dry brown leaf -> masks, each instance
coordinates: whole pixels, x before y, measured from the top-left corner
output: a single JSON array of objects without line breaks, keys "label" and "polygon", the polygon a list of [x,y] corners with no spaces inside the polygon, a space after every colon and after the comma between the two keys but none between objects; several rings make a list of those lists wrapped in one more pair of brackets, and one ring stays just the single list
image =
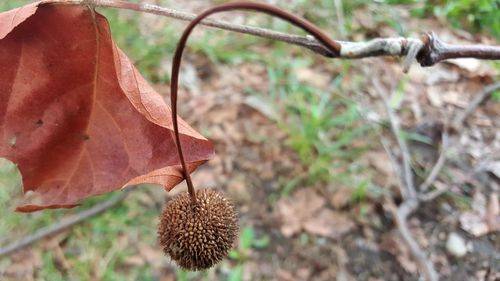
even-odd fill
[{"label": "dry brown leaf", "polygon": [[394,175],[394,170],[391,164],[390,160],[385,152],[377,151],[375,152],[369,152],[364,156],[368,158],[369,164],[373,166],[377,171],[381,172],[384,177],[393,177]]},{"label": "dry brown leaf", "polygon": [[461,228],[477,237],[488,233],[489,228],[487,224],[481,215],[475,212],[465,212],[461,214],[460,218],[460,222]]},{"label": "dry brown leaf", "polygon": [[490,232],[500,231],[500,207],[498,195],[499,194],[493,193],[491,194],[490,195],[488,205],[486,211],[485,218]]},{"label": "dry brown leaf", "polygon": [[0,277],[7,279],[5,280],[28,281],[34,281],[36,276],[36,272],[38,272],[43,264],[43,261],[41,251],[37,250],[23,250],[11,256],[12,263],[0,271]]},{"label": "dry brown leaf", "polygon": [[394,184],[396,179],[394,170],[391,161],[385,152],[379,151],[373,151],[365,154],[363,157],[367,162],[370,166],[374,168],[376,172],[374,175],[373,180],[377,185],[384,186],[390,185]]},{"label": "dry brown leaf", "polygon": [[280,201],[277,205],[279,215],[280,215],[282,223],[281,226],[281,231],[284,236],[289,237],[300,231],[302,227],[302,220],[296,212],[295,208],[290,204],[284,201]]},{"label": "dry brown leaf", "polygon": [[164,254],[163,254],[162,250],[157,247],[154,248],[149,245],[145,243],[141,242],[138,246],[138,250],[140,255],[146,262],[152,266],[157,268],[162,266],[163,264],[163,258]]},{"label": "dry brown leaf", "polygon": [[454,106],[462,108],[466,108],[469,102],[465,99],[463,94],[456,91],[450,90],[449,91],[445,91],[443,92],[441,97],[444,102],[448,104],[454,105]]},{"label": "dry brown leaf", "polygon": [[480,192],[476,192],[473,197],[472,206],[472,211],[465,212],[461,214],[459,219],[461,228],[477,237],[493,232],[500,230],[500,209],[498,201],[498,195],[493,193],[490,195],[489,200]]},{"label": "dry brown leaf", "polygon": [[[0,13],[0,96],[0,155],[16,163],[23,177],[23,191],[35,193],[32,200],[17,208],[18,211],[29,212],[50,208],[66,208],[75,206],[82,199],[116,190],[125,185],[141,183],[159,183],[169,190],[184,179],[176,167],[179,163],[172,132],[171,111],[158,93],[153,90],[139,73],[128,58],[115,44],[106,18],[85,5],[49,5],[40,1],[11,11]],[[179,119],[180,134],[191,171],[210,158],[213,152],[210,142]]]},{"label": "dry brown leaf", "polygon": [[457,66],[460,68],[465,70],[469,72],[477,72],[479,69],[481,65],[481,61],[479,59],[471,58],[459,58],[455,59],[450,59],[446,60],[446,62]]},{"label": "dry brown leaf", "polygon": [[123,261],[125,265],[129,266],[138,267],[142,266],[146,263],[145,262],[144,258],[139,255],[135,255],[133,256],[129,256],[125,257],[124,261]]},{"label": "dry brown leaf", "polygon": [[443,106],[443,101],[441,95],[442,91],[441,87],[436,85],[429,86],[426,92],[427,96],[431,105],[435,107],[440,108]]},{"label": "dry brown leaf", "polygon": [[228,185],[230,188],[228,192],[231,198],[236,202],[244,203],[248,203],[252,201],[252,196],[249,188],[247,188],[246,180],[244,176],[240,175],[230,179]]},{"label": "dry brown leaf", "polygon": [[340,209],[346,206],[350,203],[352,197],[353,191],[353,189],[348,187],[340,187],[334,192],[332,196],[330,196],[330,204],[336,209]]},{"label": "dry brown leaf", "polygon": [[162,273],[164,274],[160,277],[159,281],[177,281],[175,272],[165,272],[167,273]]},{"label": "dry brown leaf", "polygon": [[306,231],[318,235],[335,239],[340,237],[353,229],[355,225],[353,221],[345,215],[341,214],[325,208],[320,210],[318,214],[306,221],[303,226]]},{"label": "dry brown leaf", "polygon": [[328,86],[328,85],[332,80],[330,76],[322,72],[315,71],[313,70],[309,67],[303,67],[305,68],[300,68],[296,70],[297,77],[299,81],[299,82],[306,83],[318,88],[324,88]]},{"label": "dry brown leaf", "polygon": [[270,97],[258,95],[254,95],[250,96],[247,96],[244,101],[245,105],[246,105],[259,112],[271,120],[278,120],[279,116],[279,114],[276,107],[274,105],[273,107],[273,102]]},{"label": "dry brown leaf", "polygon": [[282,222],[281,227],[281,231],[285,236],[289,237],[303,230],[313,234],[331,238],[338,238],[353,228],[355,224],[346,216],[325,208],[326,200],[320,196],[314,190],[306,189],[301,189],[293,194],[291,198],[281,199],[277,204],[277,210]]},{"label": "dry brown leaf", "polygon": [[279,269],[277,273],[278,280],[281,281],[296,281],[296,280],[292,274],[287,271],[283,270],[284,269]]},{"label": "dry brown leaf", "polygon": [[412,273],[416,273],[418,266],[413,260],[411,256],[411,252],[402,240],[397,231],[393,230],[393,231],[386,233],[382,236],[382,240],[380,244],[380,249],[384,251],[388,252],[394,256],[400,264],[407,272]]}]

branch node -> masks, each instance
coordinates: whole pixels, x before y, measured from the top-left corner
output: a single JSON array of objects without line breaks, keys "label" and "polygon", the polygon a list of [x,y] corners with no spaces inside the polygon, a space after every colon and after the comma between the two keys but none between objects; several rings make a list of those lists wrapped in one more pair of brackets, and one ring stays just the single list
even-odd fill
[{"label": "branch node", "polygon": [[474,58],[488,60],[500,60],[500,47],[496,46],[490,46],[478,44],[470,45],[449,44],[442,41],[432,32],[428,32],[422,36],[421,40],[426,45],[418,55],[417,58],[421,66],[431,66],[443,60],[458,58]]},{"label": "branch node", "polygon": [[434,32],[427,32],[421,36],[421,41],[423,42],[424,46],[417,56],[416,58],[422,67],[433,66],[436,62],[435,52],[434,50],[436,49],[435,44],[439,45],[440,40],[438,40],[436,44],[436,39]]}]

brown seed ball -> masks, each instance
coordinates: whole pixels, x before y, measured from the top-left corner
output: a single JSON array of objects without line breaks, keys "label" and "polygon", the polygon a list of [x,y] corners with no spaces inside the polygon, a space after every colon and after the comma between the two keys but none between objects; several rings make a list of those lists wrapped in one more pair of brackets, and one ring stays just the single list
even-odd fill
[{"label": "brown seed ball", "polygon": [[239,229],[235,212],[232,203],[219,192],[211,189],[196,190],[197,203],[193,204],[188,192],[181,193],[168,202],[161,216],[158,228],[158,236],[159,242],[165,253],[171,257],[179,266],[187,270],[197,270],[208,269],[225,258],[232,247],[237,235]]}]

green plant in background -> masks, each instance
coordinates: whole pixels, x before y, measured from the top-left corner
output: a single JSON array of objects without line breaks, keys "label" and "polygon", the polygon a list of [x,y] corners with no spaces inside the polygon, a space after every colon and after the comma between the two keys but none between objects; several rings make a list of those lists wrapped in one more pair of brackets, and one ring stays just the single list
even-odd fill
[{"label": "green plant in background", "polygon": [[203,35],[199,38],[193,38],[192,42],[189,43],[189,48],[194,52],[200,52],[207,56],[213,63],[221,63],[236,64],[244,62],[256,61],[260,59],[260,55],[256,52],[248,51],[249,48],[257,44],[262,43],[262,39],[257,37],[247,35],[243,35],[221,30],[207,29],[203,31]]},{"label": "green plant in background", "polygon": [[[223,280],[232,281],[243,281],[244,265],[250,256],[252,250],[257,250],[265,248],[270,244],[270,236],[264,235],[258,239],[253,226],[245,226],[241,232],[239,239],[238,247],[230,251],[228,257],[236,263],[236,265],[230,265],[230,262],[225,262],[222,264],[203,272],[194,272],[182,270],[177,270],[177,280],[182,281],[187,281],[195,279],[208,280],[214,280],[214,275],[216,271],[221,271],[227,272]],[[227,268],[222,271],[221,267]]]},{"label": "green plant in background", "polygon": [[0,12],[8,10],[22,6],[30,3],[34,1],[26,0],[4,0],[0,2]]},{"label": "green plant in background", "polygon": [[[500,1],[496,0],[427,0],[423,1],[417,0],[381,0],[377,1],[367,0],[355,0],[353,1],[343,1],[343,5],[345,16],[349,19],[355,9],[371,4],[377,4],[377,12],[373,16],[375,22],[383,22],[398,31],[400,35],[405,36],[407,32],[404,27],[404,23],[399,20],[397,14],[392,13],[391,5],[407,5],[411,10],[411,14],[416,17],[436,17],[441,18],[448,22],[457,29],[465,29],[474,32],[486,32],[500,40],[500,6]],[[350,27],[351,23],[348,19],[346,22],[348,30],[352,30]]]},{"label": "green plant in background", "polygon": [[227,281],[241,281],[243,277],[243,265],[248,258],[252,249],[261,249],[265,248],[269,245],[270,241],[270,237],[266,235],[262,236],[261,238],[257,238],[253,226],[247,226],[242,229],[240,236],[238,248],[231,250],[229,254],[229,258],[234,260],[238,263],[232,270],[228,277]]},{"label": "green plant in background", "polygon": [[492,35],[498,39],[500,38],[500,1],[496,0],[439,0],[427,0],[422,8],[414,10],[414,15],[421,16],[427,16],[430,14],[440,17],[446,18],[451,24],[457,28],[464,28],[475,32],[484,31],[488,31]]},{"label": "green plant in background", "polygon": [[192,271],[188,271],[180,269],[180,270],[177,271],[176,277],[178,281],[188,281],[193,279],[199,277],[200,273],[201,272]]},{"label": "green plant in background", "polygon": [[[352,161],[365,149],[361,148],[346,148],[357,138],[367,133],[368,126],[363,125],[355,103],[348,99],[341,97],[336,91],[343,78],[344,73],[349,69],[349,64],[344,65],[344,70],[333,79],[326,90],[311,86],[297,78],[296,69],[312,67],[312,62],[307,59],[295,58],[291,60],[282,60],[276,59],[268,63],[268,75],[270,87],[270,95],[274,106],[279,112],[278,124],[288,135],[287,144],[297,152],[301,160],[308,169],[308,174],[305,180],[306,184],[313,184],[320,181],[328,182],[340,179],[340,175],[334,175],[331,171]],[[278,48],[272,57],[279,58],[284,56]]]},{"label": "green plant in background", "polygon": [[[498,39],[500,38],[500,20],[499,22],[500,14],[500,2],[496,0],[463,0],[461,1],[447,1],[444,12],[449,20],[456,26],[463,26],[467,28],[472,28],[473,31],[487,30]],[[466,18],[465,22],[461,19]]]},{"label": "green plant in background", "polygon": [[241,232],[239,239],[239,245],[237,249],[233,249],[229,254],[230,258],[241,262],[248,258],[249,252],[253,249],[261,249],[265,248],[269,245],[270,241],[270,237],[266,235],[261,236],[263,237],[257,238],[253,226],[245,226]]},{"label": "green plant in background", "polygon": [[[140,241],[156,241],[156,235],[149,230],[156,226],[156,221],[149,219],[157,215],[155,208],[145,208],[137,197],[131,196],[126,203],[122,203],[99,216],[72,228],[72,233],[64,241],[66,251],[65,257],[71,265],[71,270],[67,272],[68,276],[62,275],[61,270],[55,266],[55,260],[52,251],[43,251],[42,256],[43,265],[38,275],[46,280],[90,280],[94,278],[97,270],[102,280],[153,280],[148,265],[140,266],[117,270],[127,256],[137,255],[135,247],[128,247]],[[21,237],[34,232],[59,220],[64,216],[80,211],[82,209],[68,210],[48,210],[28,215],[11,211],[16,204],[11,201],[15,193],[21,190],[21,177],[15,165],[4,159],[0,158],[0,209],[5,211],[0,222],[0,244],[4,245],[16,237]],[[91,207],[99,202],[110,198],[114,194],[108,194],[91,198],[82,203],[83,208]],[[7,259],[0,261],[0,272],[14,261]],[[158,187],[145,187],[135,195],[140,193],[145,194],[145,189]],[[96,264],[103,265],[96,269]],[[127,239],[126,244],[123,239]]]},{"label": "green plant in background", "polygon": [[500,102],[500,91],[496,91],[492,93],[492,99],[497,102]]}]

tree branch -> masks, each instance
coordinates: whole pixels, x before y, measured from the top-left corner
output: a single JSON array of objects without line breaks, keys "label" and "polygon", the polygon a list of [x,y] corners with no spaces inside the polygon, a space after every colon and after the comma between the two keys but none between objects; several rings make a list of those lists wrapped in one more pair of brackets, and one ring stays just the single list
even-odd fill
[{"label": "tree branch", "polygon": [[[411,157],[406,142],[402,139],[398,116],[394,112],[389,103],[386,91],[379,80],[375,76],[372,80],[375,89],[378,93],[382,100],[388,116],[392,132],[398,145],[401,155],[401,164],[403,172],[398,174],[399,184],[399,188],[404,200],[397,208],[390,200],[387,205],[393,216],[395,224],[404,242],[410,250],[415,261],[416,261],[421,272],[427,281],[438,281],[438,275],[434,269],[432,262],[430,262],[425,254],[409,231],[406,221],[409,215],[415,211],[420,205],[420,197],[426,197],[418,194],[416,190],[413,176],[413,172],[411,168]],[[391,153],[383,137],[381,141],[389,157],[392,158]],[[395,170],[401,170],[398,166]]]},{"label": "tree branch", "polygon": [[[431,32],[426,34],[421,38],[378,38],[365,42],[355,42],[337,41],[341,46],[340,54],[333,53],[311,36],[300,36],[247,25],[235,24],[225,21],[206,19],[200,23],[208,26],[280,41],[303,47],[323,56],[331,58],[357,59],[367,57],[390,56],[408,57],[411,63],[415,59],[423,66],[431,66],[438,62],[449,58],[472,57],[496,60],[500,59],[500,47],[496,46],[472,45],[455,45],[442,42]],[[131,10],[159,15],[186,21],[190,21],[196,18],[195,14],[180,11],[151,4],[133,3],[117,0],[46,0],[41,3],[49,4],[70,5],[89,5],[97,7],[106,7]],[[405,70],[409,68],[409,63],[405,60]]]},{"label": "tree branch", "polygon": [[126,198],[127,196],[134,188],[128,188],[111,198],[92,207],[56,223],[40,229],[33,234],[22,238],[10,244],[0,248],[0,257],[14,252],[26,247],[46,237],[59,233],[65,229],[80,223],[89,218],[97,215],[111,208]]},{"label": "tree branch", "polygon": [[409,230],[406,222],[408,215],[415,211],[419,205],[418,199],[405,200],[398,208],[391,208],[395,223],[401,236],[403,240],[409,248],[413,255],[416,262],[421,270],[427,281],[438,281],[438,276],[436,272],[433,267],[432,262],[430,262],[416,241],[411,234]]},{"label": "tree branch", "polygon": [[[303,36],[284,33],[263,28],[248,26],[249,25],[234,24],[226,21],[206,19],[200,23],[203,25],[217,28],[261,37],[293,44],[310,49],[314,52],[327,57],[332,57],[337,56],[311,36]],[[94,7],[104,7],[131,10],[141,12],[149,13],[181,20],[186,21],[191,21],[197,16],[196,14],[180,11],[173,9],[150,4],[140,3],[134,3],[117,0],[46,0],[42,2],[48,4],[71,5],[80,5],[84,2],[91,2]]]},{"label": "tree branch", "polygon": [[441,139],[441,151],[440,155],[438,159],[434,165],[430,173],[423,183],[420,185],[419,190],[421,192],[426,192],[429,188],[434,182],[441,171],[446,161],[447,153],[449,148],[448,147],[448,137],[447,128],[444,128]]},{"label": "tree branch", "polygon": [[429,32],[423,36],[422,40],[426,45],[416,58],[422,66],[431,66],[443,60],[454,58],[474,58],[488,60],[496,60],[500,59],[500,47],[496,46],[478,45],[455,45],[446,43],[440,40],[434,32]]},{"label": "tree branch", "polygon": [[378,93],[382,100],[388,116],[392,132],[395,137],[400,150],[402,160],[403,172],[403,181],[401,181],[405,184],[401,186],[401,192],[402,196],[406,199],[415,198],[417,194],[416,191],[413,178],[413,173],[411,167],[411,157],[406,142],[402,139],[399,119],[395,114],[389,103],[388,98],[385,93],[385,91],[379,80],[374,78],[372,81],[374,88]]}]

